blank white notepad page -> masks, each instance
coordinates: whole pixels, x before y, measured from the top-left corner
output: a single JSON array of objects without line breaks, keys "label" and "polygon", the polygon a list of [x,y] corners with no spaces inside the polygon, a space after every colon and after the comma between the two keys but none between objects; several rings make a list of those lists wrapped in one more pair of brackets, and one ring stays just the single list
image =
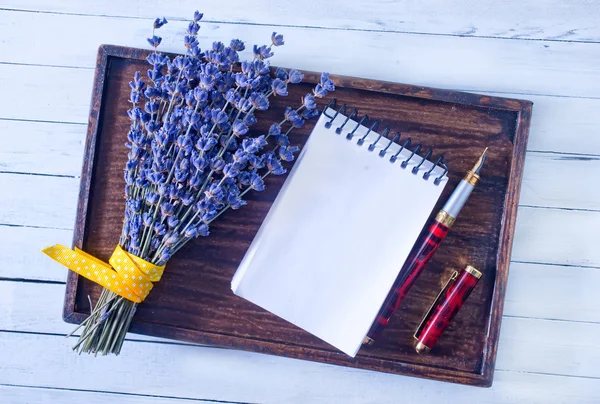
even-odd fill
[{"label": "blank white notepad page", "polygon": [[[367,147],[377,139],[378,133],[371,132],[360,147],[356,141],[368,132],[366,127],[359,127],[352,140],[346,139],[346,133],[358,124],[348,120],[341,135],[334,131],[347,119],[340,113],[328,129],[324,124],[331,119],[322,114],[236,273],[232,281],[233,292],[311,333],[351,356],[355,356],[395,279],[447,182],[446,176],[437,187],[433,180],[444,172],[436,166],[427,181],[422,175],[433,166],[426,160],[416,175],[411,173],[413,167],[422,160],[416,154],[405,169],[401,168],[401,162],[410,156],[410,151],[403,151],[394,164],[389,158],[401,148],[393,143],[382,158],[378,153],[389,144],[389,139],[381,138],[372,152]],[[329,108],[328,115],[336,114]]]}]

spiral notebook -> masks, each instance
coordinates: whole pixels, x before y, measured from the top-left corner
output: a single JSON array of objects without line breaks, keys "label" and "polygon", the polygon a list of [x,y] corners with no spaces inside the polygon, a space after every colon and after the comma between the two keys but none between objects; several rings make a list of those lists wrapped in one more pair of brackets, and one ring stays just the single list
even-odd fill
[{"label": "spiral notebook", "polygon": [[309,332],[354,358],[361,345],[397,275],[447,183],[447,168],[440,156],[433,164],[429,159],[433,151],[421,152],[421,145],[412,146],[409,138],[401,142],[400,134],[390,135],[389,128],[378,132],[378,121],[372,122],[366,116],[359,119],[356,109],[347,115],[345,105],[337,109],[327,107],[323,112],[256,236],[232,279],[232,289],[235,294],[246,299]]}]

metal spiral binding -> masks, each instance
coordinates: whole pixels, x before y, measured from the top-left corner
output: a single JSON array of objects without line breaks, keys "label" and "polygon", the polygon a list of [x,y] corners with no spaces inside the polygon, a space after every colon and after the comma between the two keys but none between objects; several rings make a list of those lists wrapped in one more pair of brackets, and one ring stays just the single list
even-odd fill
[{"label": "metal spiral binding", "polygon": [[[397,131],[391,139],[390,136],[390,129],[386,127],[377,137],[375,141],[368,146],[368,151],[374,151],[377,144],[382,138],[388,139],[388,144],[378,154],[379,157],[384,157],[388,152],[389,147],[394,143],[399,144],[400,148],[394,155],[390,156],[389,162],[395,163],[403,150],[408,150],[412,154],[406,159],[401,161],[400,165],[403,169],[407,167],[410,161],[416,156],[421,158],[420,162],[412,168],[411,173],[417,175],[421,169],[423,163],[431,157],[433,153],[432,149],[427,150],[424,156],[419,155],[422,149],[422,145],[418,144],[412,147],[412,141],[410,137],[400,144],[401,133]],[[346,134],[346,140],[353,140],[356,131],[361,125],[366,127],[369,120],[368,115],[364,115],[358,120],[359,113],[357,109],[353,109],[349,115],[346,115],[347,104],[342,104],[338,109],[337,99],[333,98],[325,107],[322,114],[330,120],[324,123],[326,128],[331,128],[333,122],[340,114],[347,116],[340,126],[335,129],[335,133],[339,135],[350,120],[357,120],[355,127]],[[423,179],[429,180],[432,172],[436,166],[442,167],[444,171],[441,175],[435,178],[433,182],[435,185],[439,185],[444,176],[448,173],[448,167],[441,154],[437,159],[430,169],[423,174]],[[362,146],[368,136],[372,132],[378,133],[380,121],[375,121],[370,124],[366,133],[360,138],[356,142],[358,146]],[[330,108],[336,111],[334,115],[329,115],[326,111]]]}]

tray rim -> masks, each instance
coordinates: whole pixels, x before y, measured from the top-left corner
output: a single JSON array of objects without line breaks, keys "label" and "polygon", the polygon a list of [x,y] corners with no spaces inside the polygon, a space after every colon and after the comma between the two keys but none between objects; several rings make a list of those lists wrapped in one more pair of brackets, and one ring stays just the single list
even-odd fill
[{"label": "tray rim", "polygon": [[[509,266],[527,143],[533,103],[531,101],[390,82],[331,74],[332,78],[340,85],[361,90],[375,90],[379,92],[437,101],[516,112],[517,116],[509,179],[504,204],[504,212],[500,233],[495,282],[491,304],[491,313],[486,328],[487,333],[480,373],[454,370],[378,358],[361,357],[361,364],[349,360],[345,354],[332,350],[299,347],[299,352],[311,352],[310,356],[282,350],[282,343],[260,339],[252,339],[211,332],[188,329],[162,324],[133,322],[130,332],[187,341],[219,347],[239,349],[254,352],[327,363],[337,365],[399,374],[483,387],[491,387],[493,379]],[[102,110],[102,103],[110,58],[136,59],[143,60],[152,51],[144,49],[113,45],[101,45],[98,51],[87,131],[77,210],[72,243],[74,247],[82,248],[86,227],[86,221],[96,153],[97,137]],[[79,276],[72,271],[68,271],[62,317],[67,323],[80,324],[89,314],[75,311],[75,302]],[[307,81],[318,81],[319,73],[303,72]],[[337,358],[344,359],[342,364]],[[260,341],[260,347],[255,344]]]}]

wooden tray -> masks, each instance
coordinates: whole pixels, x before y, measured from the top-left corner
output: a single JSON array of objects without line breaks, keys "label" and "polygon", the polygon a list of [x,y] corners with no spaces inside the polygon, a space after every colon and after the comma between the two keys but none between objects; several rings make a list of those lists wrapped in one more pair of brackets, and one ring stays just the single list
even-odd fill
[{"label": "wooden tray", "polygon": [[[138,309],[130,331],[137,333],[372,370],[395,373],[481,386],[490,386],[492,382],[525,152],[532,106],[531,102],[333,75],[337,89],[334,94],[338,101],[360,109],[360,113],[382,119],[384,124],[412,139],[445,155],[450,167],[450,181],[440,200],[441,204],[486,146],[490,147],[481,181],[451,231],[383,335],[374,346],[362,348],[356,358],[352,359],[316,338],[233,294],[230,288],[230,280],[286,178],[269,176],[265,192],[248,195],[248,206],[224,215],[211,226],[211,237],[194,240],[171,259],[162,280]],[[146,50],[104,45],[99,49],[73,245],[107,261],[119,238],[124,212],[123,173],[127,153],[124,144],[129,126],[127,114],[129,83],[135,71],[146,72]],[[424,313],[451,272],[467,263],[477,266],[485,275],[453,323],[430,354],[418,355],[414,349],[413,333]],[[101,287],[69,271],[63,318],[70,323],[80,323],[89,314],[88,294],[96,301]],[[275,97],[271,110],[256,115],[259,121],[254,130],[265,132],[271,122],[281,119],[285,106],[297,103],[319,78],[317,74],[307,73],[305,83],[291,87],[289,97]],[[291,136],[292,144],[303,144],[312,130],[312,122]],[[380,201],[392,210],[394,201]]]}]

